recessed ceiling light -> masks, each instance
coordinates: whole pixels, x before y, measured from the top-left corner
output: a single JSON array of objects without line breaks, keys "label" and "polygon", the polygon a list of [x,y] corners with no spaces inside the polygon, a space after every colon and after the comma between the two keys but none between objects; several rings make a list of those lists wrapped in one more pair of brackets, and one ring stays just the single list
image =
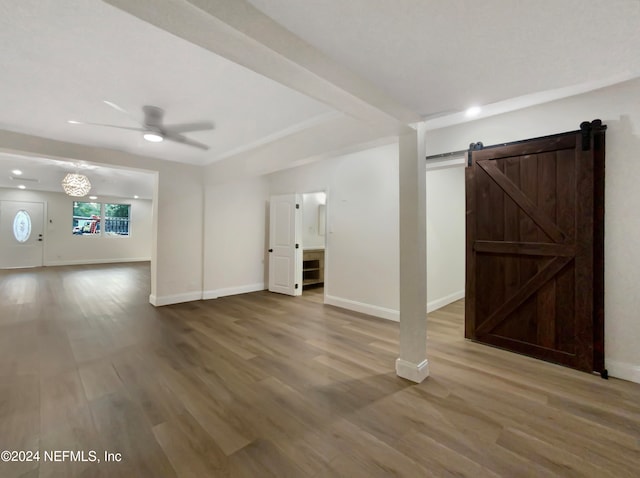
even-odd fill
[{"label": "recessed ceiling light", "polygon": [[162,142],[164,138],[163,137],[163,136],[157,133],[148,132],[150,133],[144,133],[143,137],[146,141],[153,142]]},{"label": "recessed ceiling light", "polygon": [[11,171],[13,175],[19,176],[23,174],[23,172],[21,170],[15,169]]},{"label": "recessed ceiling light", "polygon": [[134,199],[139,199],[139,196],[138,195],[134,195]]},{"label": "recessed ceiling light", "polygon": [[81,122],[73,120],[68,120],[67,123],[72,124],[81,124]]},{"label": "recessed ceiling light", "polygon": [[26,187],[25,185],[18,185],[18,188],[23,190],[27,188]]},{"label": "recessed ceiling light", "polygon": [[472,106],[465,111],[465,116],[469,117],[473,117],[478,115],[481,111],[481,108],[478,106]]},{"label": "recessed ceiling light", "polygon": [[95,196],[89,196],[89,199],[94,200],[95,200],[99,197]]}]

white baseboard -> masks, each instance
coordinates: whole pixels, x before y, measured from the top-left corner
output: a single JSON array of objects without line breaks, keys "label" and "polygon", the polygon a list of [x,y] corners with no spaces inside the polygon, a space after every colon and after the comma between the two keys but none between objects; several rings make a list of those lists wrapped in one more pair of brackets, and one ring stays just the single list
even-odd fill
[{"label": "white baseboard", "polygon": [[432,301],[427,303],[427,313],[432,312],[449,304],[461,299],[465,297],[465,292],[463,288],[463,290],[458,291],[447,296]]},{"label": "white baseboard", "polygon": [[117,263],[140,262],[150,262],[152,258],[148,257],[139,257],[135,258],[129,258],[107,259],[97,259],[75,260],[47,261],[44,262],[44,266],[57,266],[80,265],[105,264]]},{"label": "white baseboard", "polygon": [[149,295],[149,302],[155,306],[161,306],[186,302],[204,300],[215,299],[221,297],[252,292],[261,291],[265,289],[265,283],[257,283],[228,288],[224,288],[207,291],[196,291],[172,295],[158,297],[154,295]]},{"label": "white baseboard", "polygon": [[325,297],[325,304],[331,305],[381,318],[395,321],[399,321],[399,311],[382,307],[333,296],[327,295]]},{"label": "white baseboard", "polygon": [[241,294],[260,291],[265,290],[265,283],[256,283],[241,286],[225,288],[215,289],[216,290],[203,291],[202,296],[203,300],[215,299],[226,296]]},{"label": "white baseboard", "polygon": [[[325,298],[325,304],[331,305],[389,320],[399,321],[399,310],[386,308],[365,303],[354,301],[333,296],[327,295]],[[427,312],[429,313],[445,306],[460,299],[464,298],[464,290],[461,290],[442,298],[431,301],[427,305]]]},{"label": "white baseboard", "polygon": [[607,369],[609,376],[626,380],[637,383],[640,383],[640,365],[635,365],[627,363],[611,360],[605,358],[605,368]]},{"label": "white baseboard", "polygon": [[398,358],[396,361],[396,372],[398,376],[417,383],[420,383],[429,376],[428,360],[424,359],[421,363],[417,364]]},{"label": "white baseboard", "polygon": [[194,291],[190,292],[184,293],[159,297],[154,295],[149,295],[149,302],[156,307],[186,302],[197,301],[202,299],[202,291]]}]

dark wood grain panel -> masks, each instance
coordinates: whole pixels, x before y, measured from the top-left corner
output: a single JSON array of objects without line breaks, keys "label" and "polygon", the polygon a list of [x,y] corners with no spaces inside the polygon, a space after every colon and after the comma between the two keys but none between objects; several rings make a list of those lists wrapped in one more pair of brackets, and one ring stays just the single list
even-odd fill
[{"label": "dark wood grain panel", "polygon": [[[537,297],[532,297],[518,309],[514,311],[513,319],[505,323],[511,330],[505,332],[504,327],[501,331],[503,337],[514,337],[518,347],[520,342],[537,343],[537,326],[540,315],[538,309]],[[538,164],[538,154],[527,154],[519,157],[520,165],[520,190],[537,208],[539,188],[537,184]],[[541,232],[531,217],[520,208],[518,214],[521,241],[532,242],[538,241]],[[521,255],[517,255],[520,265],[520,284],[524,284],[537,274],[543,262],[546,262],[547,258],[542,261],[538,258]],[[548,242],[548,237],[544,242]]]},{"label": "dark wood grain panel", "polygon": [[594,326],[593,322],[594,274],[594,172],[593,151],[580,151],[576,163],[576,190],[578,200],[576,204],[576,253],[574,275],[576,293],[574,309],[576,318],[588,318],[588,320],[576,320],[574,332],[575,342],[587,350],[583,353],[576,354],[578,368],[585,370],[593,370],[593,336]]},{"label": "dark wood grain panel", "polygon": [[605,304],[604,300],[605,284],[605,251],[604,247],[605,229],[605,155],[606,147],[605,132],[606,126],[595,124],[592,141],[593,149],[594,173],[594,243],[593,257],[594,271],[593,294],[594,322],[593,326],[594,364],[595,370],[604,370],[605,366],[604,336],[605,332]]},{"label": "dark wood grain panel", "polygon": [[[556,214],[558,226],[564,231],[573,243],[575,243],[575,220],[577,193],[575,188],[576,166],[576,153],[572,150],[557,151],[556,184],[557,189]],[[555,306],[556,316],[564,318],[555,322],[555,345],[558,350],[575,353],[574,339],[575,319],[575,304],[574,263],[572,263],[556,277],[556,302]]]},{"label": "dark wood grain panel", "polygon": [[[557,225],[557,152],[555,151],[538,154],[538,175],[537,179],[538,193],[538,208],[544,215],[548,217]],[[556,300],[556,276],[540,288],[536,296],[538,314],[536,343],[544,348],[555,349],[555,333],[557,317],[555,308]],[[572,258],[575,254],[575,247],[571,247],[564,256]],[[538,231],[538,242],[546,241],[545,233]]]},{"label": "dark wood grain panel", "polygon": [[535,275],[531,279],[524,283],[517,293],[510,297],[476,328],[478,334],[486,334],[503,321],[515,310],[519,307],[530,297],[538,292],[545,284],[559,273],[571,259],[564,257],[557,257],[550,261]]},{"label": "dark wood grain panel", "polygon": [[603,219],[604,215],[604,128],[598,120],[581,125],[582,131],[523,141],[472,151],[468,167],[468,186],[474,188],[475,194],[468,194],[468,209],[475,212],[473,223],[467,224],[467,258],[473,262],[467,269],[467,285],[472,284],[475,290],[466,290],[474,300],[465,307],[474,315],[466,333],[467,337],[587,371],[603,371],[604,329]]},{"label": "dark wood grain panel", "polygon": [[[564,242],[565,236],[558,228],[554,221],[544,214],[542,214],[535,201],[531,200],[523,191],[504,175],[499,169],[494,162],[485,161],[478,163],[481,168],[486,171],[493,181],[514,201],[520,208],[524,212],[544,231],[549,238],[555,242]],[[537,182],[533,186],[537,188]],[[497,208],[501,204],[496,204]],[[535,182],[535,175],[533,180]]]},{"label": "dark wood grain panel", "polygon": [[467,167],[465,170],[465,219],[466,225],[465,236],[465,253],[466,257],[465,268],[465,289],[466,293],[465,314],[466,319],[464,336],[468,338],[475,338],[476,316],[476,260],[474,248],[474,242],[476,238],[476,193],[475,168]]},{"label": "dark wood grain panel", "polygon": [[[482,264],[486,267],[484,277],[491,277],[490,281],[484,281],[485,288],[482,293],[483,298],[483,302],[487,307],[483,312],[481,317],[484,319],[497,307],[507,299],[505,283],[505,274],[506,258],[502,255],[497,255],[492,257],[491,262],[486,261],[484,256]],[[500,221],[498,215],[500,211],[504,211],[505,203],[505,199],[509,197],[505,193],[493,180],[489,175],[489,196],[487,199],[487,205],[491,210],[491,214],[497,216],[495,221],[487,221],[484,224],[490,232],[489,235],[490,240],[497,241],[504,241],[504,221]],[[492,162],[496,169],[503,177],[504,162]],[[480,328],[482,324],[478,322],[477,333],[481,333]]]},{"label": "dark wood grain panel", "polygon": [[568,244],[563,244],[532,242],[495,241],[485,241],[479,240],[474,242],[474,250],[478,252],[502,254],[511,254],[537,256],[550,256],[573,257],[575,254],[575,246]]},{"label": "dark wood grain panel", "polygon": [[[510,243],[515,244],[520,243],[519,208],[517,205],[510,197],[506,196],[504,200],[504,206],[503,213],[505,234],[503,243]],[[514,257],[512,251],[501,250],[496,253],[507,254],[504,260],[505,290],[505,297],[510,297],[517,291],[520,286],[520,262],[518,258]],[[507,178],[519,187],[520,183],[520,161],[516,158],[508,158],[503,160],[503,172]],[[475,241],[474,247],[476,251],[483,252],[492,252],[482,248],[486,246],[490,247],[499,244],[498,240],[491,243],[482,241]]]},{"label": "dark wood grain panel", "polygon": [[502,145],[488,146],[481,150],[473,151],[473,157],[474,161],[479,161],[487,159],[493,160],[497,159],[513,157],[520,157],[526,155],[536,155],[542,153],[575,148],[575,143],[573,139],[577,132],[572,133],[564,133],[547,137],[521,141]]}]

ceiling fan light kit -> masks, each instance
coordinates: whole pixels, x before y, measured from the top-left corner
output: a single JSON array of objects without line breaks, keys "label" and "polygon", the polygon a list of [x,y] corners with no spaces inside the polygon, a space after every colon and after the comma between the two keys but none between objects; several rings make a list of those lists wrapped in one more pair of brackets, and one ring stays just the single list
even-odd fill
[{"label": "ceiling fan light kit", "polygon": [[162,142],[164,139],[162,135],[161,135],[157,133],[149,132],[143,134],[143,138],[147,141],[152,142]]},{"label": "ceiling fan light kit", "polygon": [[63,179],[61,184],[65,193],[70,196],[75,197],[83,197],[87,195],[91,189],[91,184],[88,178],[84,175],[76,173],[68,173]]}]

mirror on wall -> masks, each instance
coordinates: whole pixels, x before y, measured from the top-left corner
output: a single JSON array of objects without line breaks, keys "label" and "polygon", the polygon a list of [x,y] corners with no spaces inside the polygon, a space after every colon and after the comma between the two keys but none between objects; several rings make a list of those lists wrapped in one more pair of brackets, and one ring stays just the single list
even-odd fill
[{"label": "mirror on wall", "polygon": [[302,239],[303,249],[325,249],[326,220],[326,215],[325,211],[326,203],[326,192],[316,192],[314,193],[307,193],[303,194],[303,216]]}]

